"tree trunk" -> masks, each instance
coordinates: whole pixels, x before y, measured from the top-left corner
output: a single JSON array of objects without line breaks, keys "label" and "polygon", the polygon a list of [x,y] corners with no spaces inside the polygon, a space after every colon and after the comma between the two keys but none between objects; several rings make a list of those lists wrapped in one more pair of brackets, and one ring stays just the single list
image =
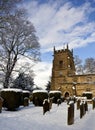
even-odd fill
[{"label": "tree trunk", "polygon": [[5,79],[3,84],[4,88],[8,88],[9,87],[9,83],[10,75],[11,75],[8,71],[5,76]]},{"label": "tree trunk", "polygon": [[7,66],[6,69],[7,67],[7,71],[5,75],[5,79],[3,84],[4,88],[8,88],[9,86],[9,82],[11,75],[12,72],[16,63],[17,59],[17,54],[15,55],[12,63],[10,61],[11,57],[10,59],[10,52],[9,55]]}]

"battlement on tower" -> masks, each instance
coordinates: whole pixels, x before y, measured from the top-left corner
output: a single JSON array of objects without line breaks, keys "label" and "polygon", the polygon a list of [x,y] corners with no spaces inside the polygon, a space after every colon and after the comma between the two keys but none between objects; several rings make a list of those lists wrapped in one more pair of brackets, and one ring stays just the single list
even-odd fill
[{"label": "battlement on tower", "polygon": [[68,44],[66,49],[64,49],[56,50],[54,46],[54,54],[59,54],[69,52],[72,56],[73,54],[73,50],[71,50],[68,48]]}]

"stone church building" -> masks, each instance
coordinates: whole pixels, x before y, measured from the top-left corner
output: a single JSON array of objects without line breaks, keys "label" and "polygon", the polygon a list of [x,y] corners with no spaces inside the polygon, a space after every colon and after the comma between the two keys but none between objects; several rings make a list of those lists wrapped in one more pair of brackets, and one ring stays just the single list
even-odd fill
[{"label": "stone church building", "polygon": [[95,74],[89,74],[77,75],[76,72],[74,62],[73,54],[73,50],[70,50],[68,46],[68,44],[66,48],[67,49],[56,50],[54,46],[54,53],[53,57],[54,56],[52,68],[51,85],[51,90],[59,90],[61,91],[63,96],[65,97],[77,95],[75,96],[81,96],[85,93],[93,94],[92,95],[93,98],[95,95]]}]

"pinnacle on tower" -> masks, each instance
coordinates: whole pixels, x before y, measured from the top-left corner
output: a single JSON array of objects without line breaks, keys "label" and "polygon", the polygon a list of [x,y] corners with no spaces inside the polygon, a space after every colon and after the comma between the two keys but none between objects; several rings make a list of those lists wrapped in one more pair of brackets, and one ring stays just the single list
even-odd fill
[{"label": "pinnacle on tower", "polygon": [[54,53],[55,51],[55,45],[54,47]]},{"label": "pinnacle on tower", "polygon": [[68,43],[67,45],[67,51],[69,48]]}]

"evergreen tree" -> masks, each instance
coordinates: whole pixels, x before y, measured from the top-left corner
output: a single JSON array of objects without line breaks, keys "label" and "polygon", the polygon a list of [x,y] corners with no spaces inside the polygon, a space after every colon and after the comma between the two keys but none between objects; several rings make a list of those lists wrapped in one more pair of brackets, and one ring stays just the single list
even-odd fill
[{"label": "evergreen tree", "polygon": [[15,88],[19,88],[19,89],[32,91],[33,90],[34,80],[31,76],[28,75],[23,73],[19,73],[19,76],[14,80],[13,85],[12,87]]},{"label": "evergreen tree", "polygon": [[49,91],[50,91],[51,83],[49,80],[46,86],[46,90]]}]

